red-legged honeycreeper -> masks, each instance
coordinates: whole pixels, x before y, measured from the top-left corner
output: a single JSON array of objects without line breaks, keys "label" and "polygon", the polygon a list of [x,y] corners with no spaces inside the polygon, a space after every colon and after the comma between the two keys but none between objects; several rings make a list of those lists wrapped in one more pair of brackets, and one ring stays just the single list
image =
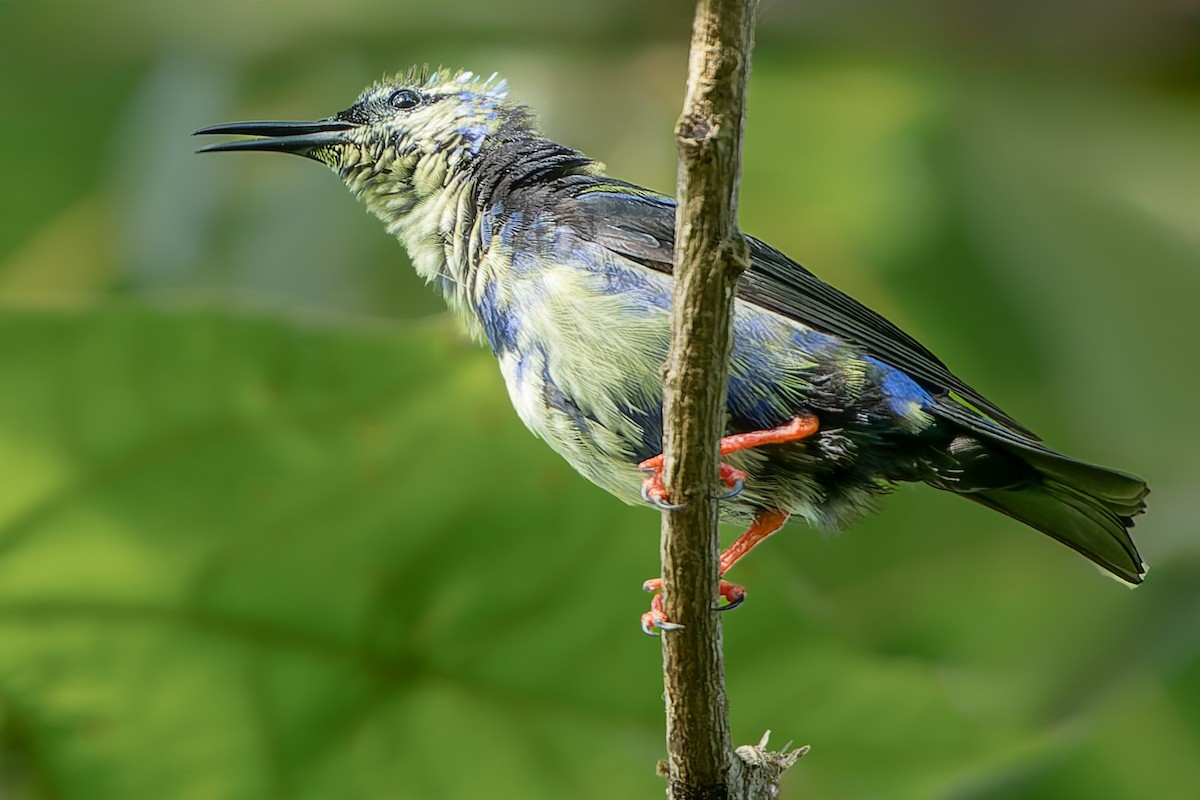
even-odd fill
[{"label": "red-legged honeycreeper", "polygon": [[[605,176],[596,161],[541,136],[528,109],[509,100],[505,82],[447,70],[414,69],[368,88],[349,109],[315,122],[247,122],[212,126],[197,133],[256,136],[210,146],[203,151],[274,151],[301,155],[329,166],[406,247],[418,274],[437,287],[477,339],[486,340],[497,357],[513,404],[524,423],[588,479],[627,502],[669,503],[660,479],[662,369],[668,349],[675,205],[672,198]],[[722,514],[750,528],[722,557],[722,572],[794,514],[819,527],[842,527],[861,515],[897,482],[920,481],[1002,512],[1062,542],[1129,584],[1139,584],[1146,569],[1128,533],[1148,491],[1143,479],[1060,455],[952,372],[930,351],[881,316],[830,286],[769,245],[748,236],[752,263],[737,290],[722,479],[731,487]],[[670,628],[658,597],[643,626]],[[722,593],[732,605],[742,601],[742,588],[722,582]]]}]

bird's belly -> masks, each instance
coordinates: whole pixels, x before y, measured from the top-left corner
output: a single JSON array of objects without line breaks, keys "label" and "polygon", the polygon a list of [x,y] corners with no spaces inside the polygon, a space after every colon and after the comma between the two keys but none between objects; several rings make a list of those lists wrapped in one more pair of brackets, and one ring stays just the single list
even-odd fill
[{"label": "bird's belly", "polygon": [[542,439],[584,477],[628,503],[640,501],[641,475],[637,463],[661,451],[661,399],[639,419],[621,410],[626,407],[598,385],[585,398],[567,394],[554,377],[549,359],[543,349],[535,348],[524,352],[504,354],[499,361],[513,406],[528,429]]},{"label": "bird's belly", "polygon": [[636,463],[661,451],[662,368],[669,344],[669,277],[633,272],[598,258],[564,263],[537,262],[498,273],[498,283],[489,294],[488,314],[504,336],[490,336],[514,407],[524,423],[587,478],[629,503],[639,499],[641,476]]}]

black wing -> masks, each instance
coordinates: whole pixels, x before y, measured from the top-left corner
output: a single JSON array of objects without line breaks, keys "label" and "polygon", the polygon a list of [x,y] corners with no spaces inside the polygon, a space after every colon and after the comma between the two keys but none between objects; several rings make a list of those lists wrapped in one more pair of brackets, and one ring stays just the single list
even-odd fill
[{"label": "black wing", "polygon": [[[748,235],[751,265],[738,284],[738,298],[859,346],[868,354],[906,373],[936,396],[954,395],[1024,437],[1036,441],[1038,437],[973,388],[954,375],[932,352],[880,315],[826,283],[776,249]],[[611,181],[584,187],[573,199],[579,204],[578,215],[563,207],[564,216],[588,232],[591,238],[612,251],[658,271],[672,273],[675,205],[674,200],[628,184]]]}]

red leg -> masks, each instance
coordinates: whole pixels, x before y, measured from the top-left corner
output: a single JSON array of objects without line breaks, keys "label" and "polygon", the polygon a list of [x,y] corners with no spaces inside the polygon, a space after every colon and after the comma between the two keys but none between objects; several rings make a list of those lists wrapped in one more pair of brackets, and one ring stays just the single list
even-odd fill
[{"label": "red leg", "polygon": [[[723,577],[729,569],[759,543],[780,529],[789,517],[789,513],[779,509],[771,509],[758,513],[750,527],[720,555],[719,575]],[[654,629],[673,630],[682,627],[668,620],[664,609],[662,597],[662,578],[647,580],[642,587],[647,591],[656,592],[651,604],[651,610],[641,616],[642,629],[651,636]],[[718,593],[727,601],[719,610],[725,610],[741,604],[746,594],[744,587],[721,579]]]},{"label": "red leg", "polygon": [[749,528],[722,553],[720,560],[720,575],[722,576],[759,543],[780,529],[786,522],[790,516],[789,512],[777,509],[759,512]]},{"label": "red leg", "polygon": [[[735,452],[767,445],[799,441],[817,432],[818,422],[815,416],[796,416],[791,422],[773,429],[736,434],[724,437],[720,442],[720,452],[722,456]],[[673,509],[667,498],[667,493],[662,478],[665,457],[661,454],[639,463],[639,469],[650,473],[643,483],[643,497],[655,505]],[[726,464],[721,464],[721,480],[732,490],[746,479],[745,473]]]},{"label": "red leg", "polygon": [[788,423],[773,429],[731,435],[723,438],[720,444],[720,451],[723,455],[768,444],[778,444],[802,440],[818,431],[818,422],[816,416],[798,416]]}]

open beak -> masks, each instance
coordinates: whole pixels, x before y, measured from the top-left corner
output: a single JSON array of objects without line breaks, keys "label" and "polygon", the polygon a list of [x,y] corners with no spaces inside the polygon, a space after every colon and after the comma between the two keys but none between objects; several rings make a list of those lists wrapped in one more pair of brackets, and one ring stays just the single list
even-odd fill
[{"label": "open beak", "polygon": [[357,126],[353,123],[331,118],[312,122],[292,121],[238,122],[213,125],[196,131],[193,135],[227,134],[252,136],[261,138],[230,141],[205,146],[196,152],[258,151],[291,153],[309,157],[316,148],[346,143],[345,132]]}]

